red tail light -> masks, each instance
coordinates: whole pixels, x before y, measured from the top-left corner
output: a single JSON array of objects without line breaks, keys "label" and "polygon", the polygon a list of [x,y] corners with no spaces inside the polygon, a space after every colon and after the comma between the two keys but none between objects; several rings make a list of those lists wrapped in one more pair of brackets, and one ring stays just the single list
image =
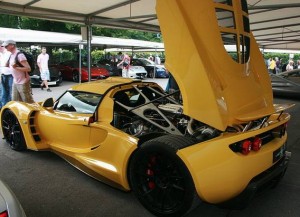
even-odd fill
[{"label": "red tail light", "polygon": [[252,145],[252,150],[257,151],[259,151],[262,145],[262,141],[259,137],[255,137],[253,140]]},{"label": "red tail light", "polygon": [[252,142],[249,140],[244,140],[243,142],[242,140],[241,147],[241,153],[245,155],[246,155],[251,151],[252,147]]},{"label": "red tail light", "polygon": [[155,188],[156,185],[155,184],[153,181],[150,181],[148,184],[148,186],[151,190]]},{"label": "red tail light", "polygon": [[0,212],[0,217],[9,217],[8,214],[8,213],[9,212],[5,211],[1,213]]}]

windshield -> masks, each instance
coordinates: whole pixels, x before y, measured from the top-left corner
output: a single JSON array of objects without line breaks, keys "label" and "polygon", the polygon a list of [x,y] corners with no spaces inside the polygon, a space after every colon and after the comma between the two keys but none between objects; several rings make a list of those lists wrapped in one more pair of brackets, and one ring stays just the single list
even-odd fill
[{"label": "windshield", "polygon": [[155,63],[153,61],[146,59],[140,59],[141,62],[145,65],[154,65]]},{"label": "windshield", "polygon": [[81,113],[90,114],[94,113],[96,108],[102,97],[102,95],[93,93],[82,92],[74,91],[68,91],[58,100],[60,101],[56,102],[55,109],[57,110],[64,111]]}]

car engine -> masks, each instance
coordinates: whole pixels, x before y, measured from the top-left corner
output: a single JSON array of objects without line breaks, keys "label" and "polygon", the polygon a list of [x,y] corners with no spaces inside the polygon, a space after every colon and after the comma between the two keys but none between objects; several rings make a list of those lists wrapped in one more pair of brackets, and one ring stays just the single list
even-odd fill
[{"label": "car engine", "polygon": [[219,135],[221,132],[205,124],[191,118],[183,114],[183,106],[173,98],[171,94],[167,94],[158,90],[150,86],[145,86],[141,87],[133,86],[133,89],[118,93],[114,96],[115,104],[113,126],[127,133],[136,137],[141,137],[141,136],[153,133],[160,133],[182,135],[194,138],[199,142],[214,138]]}]

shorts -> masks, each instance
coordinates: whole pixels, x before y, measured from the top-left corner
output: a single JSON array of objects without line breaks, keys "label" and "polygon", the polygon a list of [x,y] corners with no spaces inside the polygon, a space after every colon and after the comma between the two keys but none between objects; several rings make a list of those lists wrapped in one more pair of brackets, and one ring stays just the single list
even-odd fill
[{"label": "shorts", "polygon": [[46,80],[50,81],[50,73],[48,69],[44,70],[43,70],[40,72],[41,80],[44,80],[42,81]]}]

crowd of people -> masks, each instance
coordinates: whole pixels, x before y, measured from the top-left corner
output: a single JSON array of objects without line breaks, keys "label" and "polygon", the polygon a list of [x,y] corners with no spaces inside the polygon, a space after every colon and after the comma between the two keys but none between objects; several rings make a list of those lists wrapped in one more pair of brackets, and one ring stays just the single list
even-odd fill
[{"label": "crowd of people", "polygon": [[[27,58],[24,52],[19,50],[14,40],[9,40],[5,41],[0,41],[0,73],[1,77],[0,82],[0,109],[7,103],[12,100],[15,101],[21,101],[29,103],[33,103],[34,101],[32,95],[31,87],[30,82],[30,77],[29,73],[33,70],[29,63]],[[42,82],[41,85],[41,89],[46,88],[48,92],[52,92],[48,85],[48,81],[50,80],[50,74],[48,66],[49,56],[46,52],[46,48],[42,46],[41,52],[38,56],[37,61],[37,65],[39,69]]]},{"label": "crowd of people", "polygon": [[288,62],[284,63],[281,61],[283,60],[277,57],[273,58],[271,57],[266,61],[266,65],[269,71],[269,73],[277,74],[281,72],[290,71],[296,69],[300,69],[300,60],[297,61],[295,65],[293,58],[292,60],[291,58]]},{"label": "crowd of people", "polygon": [[[118,75],[122,75],[124,77],[128,77],[128,70],[132,60],[133,59],[137,58],[136,54],[135,56],[134,54],[132,58],[129,54],[125,53],[127,52],[121,53],[123,52],[118,52],[116,55],[109,52],[104,55],[104,61],[103,59],[98,62],[100,63],[104,63],[108,64],[113,68],[120,70],[118,74]],[[147,58],[147,59],[152,61],[157,65],[161,65],[162,63],[161,59],[157,53],[154,57],[152,54],[143,54],[138,57],[143,58]],[[122,74],[122,72],[123,71],[126,73]],[[127,70],[122,70],[125,69]]]}]

